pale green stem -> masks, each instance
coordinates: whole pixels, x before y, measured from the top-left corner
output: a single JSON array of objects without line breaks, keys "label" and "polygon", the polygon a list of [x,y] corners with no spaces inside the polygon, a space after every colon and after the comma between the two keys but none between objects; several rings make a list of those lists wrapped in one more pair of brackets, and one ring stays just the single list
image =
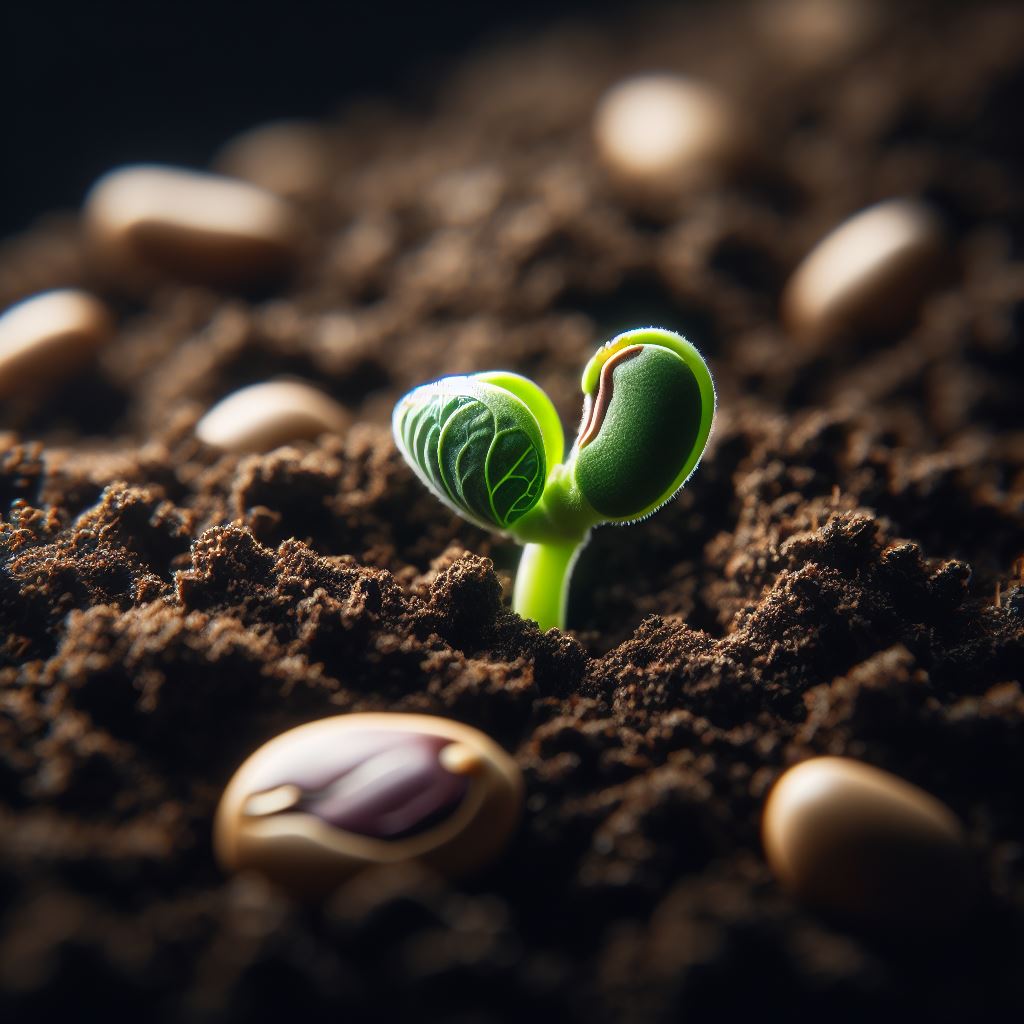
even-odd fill
[{"label": "pale green stem", "polygon": [[585,540],[560,543],[530,543],[525,545],[517,573],[513,595],[513,609],[523,617],[537,621],[542,631],[555,627],[564,630],[571,575],[579,554],[586,542]]}]

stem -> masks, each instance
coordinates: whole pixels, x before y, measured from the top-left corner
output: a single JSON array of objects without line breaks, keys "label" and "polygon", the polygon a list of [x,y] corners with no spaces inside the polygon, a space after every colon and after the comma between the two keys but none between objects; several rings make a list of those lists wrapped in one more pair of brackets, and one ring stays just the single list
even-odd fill
[{"label": "stem", "polygon": [[524,547],[513,591],[513,609],[525,618],[536,620],[542,631],[555,627],[564,630],[569,588],[572,572],[579,554],[586,542],[585,535],[582,540],[558,543],[528,543]]}]

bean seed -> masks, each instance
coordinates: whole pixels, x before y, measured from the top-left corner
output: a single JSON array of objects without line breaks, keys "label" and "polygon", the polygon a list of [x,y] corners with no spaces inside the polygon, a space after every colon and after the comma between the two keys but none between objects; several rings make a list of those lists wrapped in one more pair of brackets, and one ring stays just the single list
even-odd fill
[{"label": "bean seed", "polygon": [[85,292],[72,289],[63,289],[43,293],[19,303],[0,316],[0,397],[8,398],[23,392],[36,392],[81,368],[109,338],[113,329],[111,316],[102,302]]},{"label": "bean seed", "polygon": [[783,297],[783,314],[789,328],[800,339],[818,341],[851,331],[857,333],[895,330],[914,316],[925,295],[936,283],[943,253],[943,235],[938,219],[928,206],[915,200],[893,199],[874,205],[845,221],[815,246],[791,276]]},{"label": "bean seed", "polygon": [[351,418],[343,407],[319,390],[305,383],[294,381],[273,381],[248,386],[230,394],[211,408],[196,425],[196,433],[201,442],[223,450],[237,452],[264,452],[298,440],[311,440],[325,433],[344,434]]},{"label": "bean seed", "polygon": [[155,165],[135,165],[114,170],[96,182],[85,203],[85,219],[100,256],[114,268],[142,269],[185,280],[216,285],[253,285],[278,277],[289,268],[297,251],[298,233],[294,212],[284,200],[254,185],[220,176]]},{"label": "bean seed", "polygon": [[819,757],[804,762],[784,773],[770,793],[764,812],[762,832],[767,859],[777,878],[797,899],[815,908],[847,919],[885,926],[920,928],[954,923],[969,909],[976,886],[961,824],[945,805],[921,789],[889,773],[858,761],[836,757]]},{"label": "bean seed", "polygon": [[227,870],[255,870],[298,896],[321,896],[366,866],[416,859],[448,875],[468,873],[497,855],[510,837],[520,814],[523,795],[519,768],[497,744],[473,728],[439,717],[393,713],[365,713],[331,717],[293,729],[266,743],[243,764],[228,785],[217,812],[214,838],[217,857]]}]

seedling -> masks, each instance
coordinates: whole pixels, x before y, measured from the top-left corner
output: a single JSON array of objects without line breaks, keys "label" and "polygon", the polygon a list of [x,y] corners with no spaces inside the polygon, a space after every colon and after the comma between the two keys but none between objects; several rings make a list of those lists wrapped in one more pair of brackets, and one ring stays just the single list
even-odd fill
[{"label": "seedling", "polygon": [[659,328],[640,328],[619,335],[599,349],[586,366],[582,379],[584,405],[579,433],[565,461],[563,430],[554,406],[542,389],[522,375],[500,371],[448,377],[413,389],[394,408],[393,429],[397,445],[421,481],[444,503],[469,522],[524,543],[512,604],[521,616],[536,620],[541,628],[564,627],[570,575],[593,527],[606,523],[628,524],[644,519],[672,499],[694,471],[709,438],[715,407],[715,390],[708,367],[695,347],[679,334]]}]

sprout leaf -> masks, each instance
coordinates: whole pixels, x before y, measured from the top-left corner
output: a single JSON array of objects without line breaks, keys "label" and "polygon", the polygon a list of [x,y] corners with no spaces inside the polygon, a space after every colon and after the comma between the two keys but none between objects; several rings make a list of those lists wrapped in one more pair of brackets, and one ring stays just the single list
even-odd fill
[{"label": "sprout leaf", "polygon": [[462,516],[487,529],[507,530],[540,500],[546,471],[544,443],[536,418],[524,402],[504,388],[469,377],[449,377],[413,390],[396,408],[394,419],[395,440],[421,480],[442,500]]}]

